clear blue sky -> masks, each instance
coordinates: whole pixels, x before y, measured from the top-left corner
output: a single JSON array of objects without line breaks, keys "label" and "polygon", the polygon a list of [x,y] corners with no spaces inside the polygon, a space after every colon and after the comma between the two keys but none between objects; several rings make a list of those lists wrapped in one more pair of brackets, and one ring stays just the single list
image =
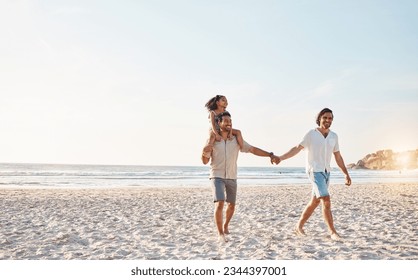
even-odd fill
[{"label": "clear blue sky", "polygon": [[[204,105],[213,95],[222,94],[228,98],[234,126],[242,131],[246,142],[280,155],[299,143],[306,132],[315,126],[315,114],[326,106],[334,110],[335,118],[332,128],[339,136],[341,151],[346,163],[356,162],[368,153],[381,149],[408,150],[418,148],[418,1],[262,1],[75,1],[0,1],[0,162],[84,163],[107,164],[200,165],[200,152],[208,133],[208,120]],[[241,153],[239,165],[244,166],[268,166],[268,160]],[[303,166],[305,159],[303,154],[284,162],[282,166]]]}]

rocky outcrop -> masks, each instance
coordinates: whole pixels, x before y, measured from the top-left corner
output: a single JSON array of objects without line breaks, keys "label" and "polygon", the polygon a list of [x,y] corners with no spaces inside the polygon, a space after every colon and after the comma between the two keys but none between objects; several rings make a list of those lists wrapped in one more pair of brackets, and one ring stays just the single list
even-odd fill
[{"label": "rocky outcrop", "polygon": [[418,169],[418,149],[415,150],[400,152],[396,153],[391,150],[381,150],[371,154],[366,155],[363,159],[359,160],[356,164],[352,163],[347,166],[348,168],[357,169],[364,169],[387,170]]}]

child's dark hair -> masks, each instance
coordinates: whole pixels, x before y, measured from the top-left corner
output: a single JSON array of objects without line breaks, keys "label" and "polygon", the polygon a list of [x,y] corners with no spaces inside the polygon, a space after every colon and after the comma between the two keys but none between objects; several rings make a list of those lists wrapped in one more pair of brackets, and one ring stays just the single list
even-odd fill
[{"label": "child's dark hair", "polygon": [[231,117],[230,113],[227,111],[225,111],[221,113],[216,116],[216,121],[221,122],[224,116],[226,116]]},{"label": "child's dark hair", "polygon": [[205,105],[205,107],[206,107],[208,111],[216,110],[217,109],[217,105],[216,102],[223,97],[225,96],[221,95],[216,95],[216,96],[210,99]]},{"label": "child's dark hair", "polygon": [[325,108],[321,110],[318,114],[316,120],[317,125],[320,125],[320,120],[322,116],[326,113],[331,113],[333,116],[334,117],[332,110],[328,108]]}]

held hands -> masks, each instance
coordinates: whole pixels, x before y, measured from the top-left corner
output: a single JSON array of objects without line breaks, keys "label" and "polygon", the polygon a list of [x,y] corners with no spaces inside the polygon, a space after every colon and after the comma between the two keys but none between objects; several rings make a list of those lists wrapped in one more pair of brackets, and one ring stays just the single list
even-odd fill
[{"label": "held hands", "polygon": [[270,158],[271,164],[275,164],[278,165],[281,161],[280,157],[278,156],[272,155]]}]

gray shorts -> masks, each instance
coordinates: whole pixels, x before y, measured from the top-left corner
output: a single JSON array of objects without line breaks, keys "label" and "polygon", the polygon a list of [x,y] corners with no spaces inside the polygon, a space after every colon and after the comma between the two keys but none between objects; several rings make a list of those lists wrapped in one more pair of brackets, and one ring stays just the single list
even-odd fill
[{"label": "gray shorts", "polygon": [[[211,182],[214,198],[214,202],[221,201],[226,201],[226,202],[235,204],[236,200],[237,190],[237,180],[235,179],[224,179],[216,177],[217,178],[211,178]],[[225,196],[225,192],[226,194],[226,199]]]}]

